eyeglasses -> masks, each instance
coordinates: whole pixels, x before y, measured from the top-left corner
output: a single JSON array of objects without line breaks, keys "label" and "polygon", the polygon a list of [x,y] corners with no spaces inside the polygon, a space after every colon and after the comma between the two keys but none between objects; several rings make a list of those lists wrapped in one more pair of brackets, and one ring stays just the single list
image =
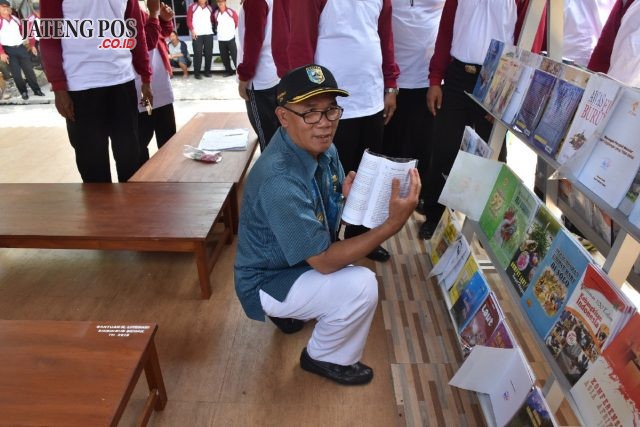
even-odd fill
[{"label": "eyeglasses", "polygon": [[333,106],[328,109],[323,111],[315,110],[310,110],[304,113],[300,113],[284,106],[281,107],[300,117],[303,119],[304,123],[309,124],[316,124],[320,122],[323,115],[330,121],[335,121],[341,118],[344,110],[341,106]]}]

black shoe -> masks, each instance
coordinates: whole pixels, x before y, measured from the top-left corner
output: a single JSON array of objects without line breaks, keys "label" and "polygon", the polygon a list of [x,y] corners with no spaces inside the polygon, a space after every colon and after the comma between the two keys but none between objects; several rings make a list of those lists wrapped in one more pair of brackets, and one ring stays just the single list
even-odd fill
[{"label": "black shoe", "polygon": [[224,74],[223,72],[223,77],[227,77],[234,76],[235,74],[235,72],[225,72]]},{"label": "black shoe", "polygon": [[389,252],[379,245],[378,247],[368,254],[367,257],[368,258],[375,261],[381,262],[385,262],[389,260],[390,256]]},{"label": "black shoe", "polygon": [[288,334],[292,334],[297,332],[303,329],[305,323],[301,320],[288,318],[281,318],[273,317],[269,316],[269,318],[283,333]]},{"label": "black shoe", "polygon": [[35,91],[34,90],[34,95],[39,96],[45,96],[45,94],[39,89]]},{"label": "black shoe", "polygon": [[421,239],[428,240],[432,237],[438,223],[428,220],[426,220],[421,226],[418,234]]},{"label": "black shoe", "polygon": [[23,100],[28,100],[29,97],[27,92],[23,92],[22,91],[21,96]]},{"label": "black shoe", "polygon": [[200,74],[196,74],[194,75],[195,79],[199,80],[203,78],[202,77]]},{"label": "black shoe", "polygon": [[416,212],[422,215],[425,215],[424,199],[420,198],[419,201],[419,202],[415,209]]},{"label": "black shoe", "polygon": [[369,367],[359,362],[352,365],[346,366],[315,360],[308,355],[306,348],[304,348],[300,357],[300,365],[302,369],[319,375],[344,385],[359,385],[369,383],[373,377],[373,370]]},{"label": "black shoe", "polygon": [[212,78],[212,74],[210,73],[203,73],[204,77],[210,78],[211,76]]}]

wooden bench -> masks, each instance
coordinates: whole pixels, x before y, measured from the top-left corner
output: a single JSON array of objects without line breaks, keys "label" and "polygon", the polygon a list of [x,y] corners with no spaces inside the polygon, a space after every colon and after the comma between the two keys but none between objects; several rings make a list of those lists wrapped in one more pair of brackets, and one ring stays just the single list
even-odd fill
[{"label": "wooden bench", "polygon": [[144,368],[150,392],[142,413],[138,418],[137,425],[142,426],[146,425],[153,410],[162,410],[168,400],[154,342],[157,324],[139,324],[135,325],[104,323],[57,321],[13,321],[1,320],[0,325],[0,420],[1,425],[96,426],[117,426]]},{"label": "wooden bench", "polygon": [[[231,223],[235,235],[237,233],[239,210],[238,186],[244,177],[256,150],[257,145],[257,136],[252,129],[246,113],[198,113],[133,175],[129,182],[210,182],[217,183],[224,182],[233,184],[230,192],[231,208]],[[248,148],[244,151],[225,151],[222,155],[222,162],[215,164],[202,163],[184,157],[182,153],[185,145],[197,146],[203,134],[208,130],[216,128],[222,129],[243,128],[250,129]]]},{"label": "wooden bench", "polygon": [[[230,244],[233,238],[231,220],[233,216],[231,198],[232,183],[136,183],[106,184],[0,184],[0,247],[18,248],[74,249],[192,252],[196,259],[202,298],[209,298],[211,294],[210,273],[225,243]],[[214,233],[214,224],[224,218],[221,234]]]}]

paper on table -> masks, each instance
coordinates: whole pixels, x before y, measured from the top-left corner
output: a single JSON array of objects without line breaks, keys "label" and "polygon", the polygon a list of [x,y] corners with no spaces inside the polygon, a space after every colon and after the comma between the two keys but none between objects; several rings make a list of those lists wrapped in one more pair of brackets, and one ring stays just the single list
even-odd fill
[{"label": "paper on table", "polygon": [[534,379],[520,348],[495,348],[478,345],[474,347],[471,353],[448,384],[461,388],[489,395],[497,425],[502,426],[510,420],[523,403],[529,391],[533,385]]},{"label": "paper on table", "polygon": [[249,132],[247,129],[212,129],[205,132],[200,141],[198,147],[200,150],[215,151],[225,150],[232,151],[241,151],[247,149],[248,136]]},{"label": "paper on table", "polygon": [[497,161],[477,156],[463,151],[459,151],[445,184],[438,202],[454,210],[459,210],[471,219],[476,221],[480,218],[496,180],[502,164]]}]

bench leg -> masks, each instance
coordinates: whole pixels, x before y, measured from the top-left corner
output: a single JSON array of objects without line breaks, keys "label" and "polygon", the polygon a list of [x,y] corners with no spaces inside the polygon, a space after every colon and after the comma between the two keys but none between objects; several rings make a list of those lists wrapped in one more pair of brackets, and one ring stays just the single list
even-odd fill
[{"label": "bench leg", "polygon": [[136,427],[143,427],[147,425],[153,410],[159,411],[165,408],[167,401],[167,396],[155,346],[153,339],[147,349],[147,360],[144,366],[145,374],[150,392],[142,412],[136,421]]},{"label": "bench leg", "polygon": [[[233,241],[234,233],[237,233],[237,224],[235,224],[233,218],[233,202],[229,198],[223,207],[223,221],[225,228],[225,232],[227,236],[225,244],[230,245]],[[234,232],[234,223],[236,228]]]},{"label": "bench leg", "polygon": [[195,246],[195,255],[199,278],[200,285],[201,289],[201,295],[203,299],[209,299],[211,295],[210,270],[208,265],[208,261],[206,252],[206,248],[204,243],[197,243]]}]

